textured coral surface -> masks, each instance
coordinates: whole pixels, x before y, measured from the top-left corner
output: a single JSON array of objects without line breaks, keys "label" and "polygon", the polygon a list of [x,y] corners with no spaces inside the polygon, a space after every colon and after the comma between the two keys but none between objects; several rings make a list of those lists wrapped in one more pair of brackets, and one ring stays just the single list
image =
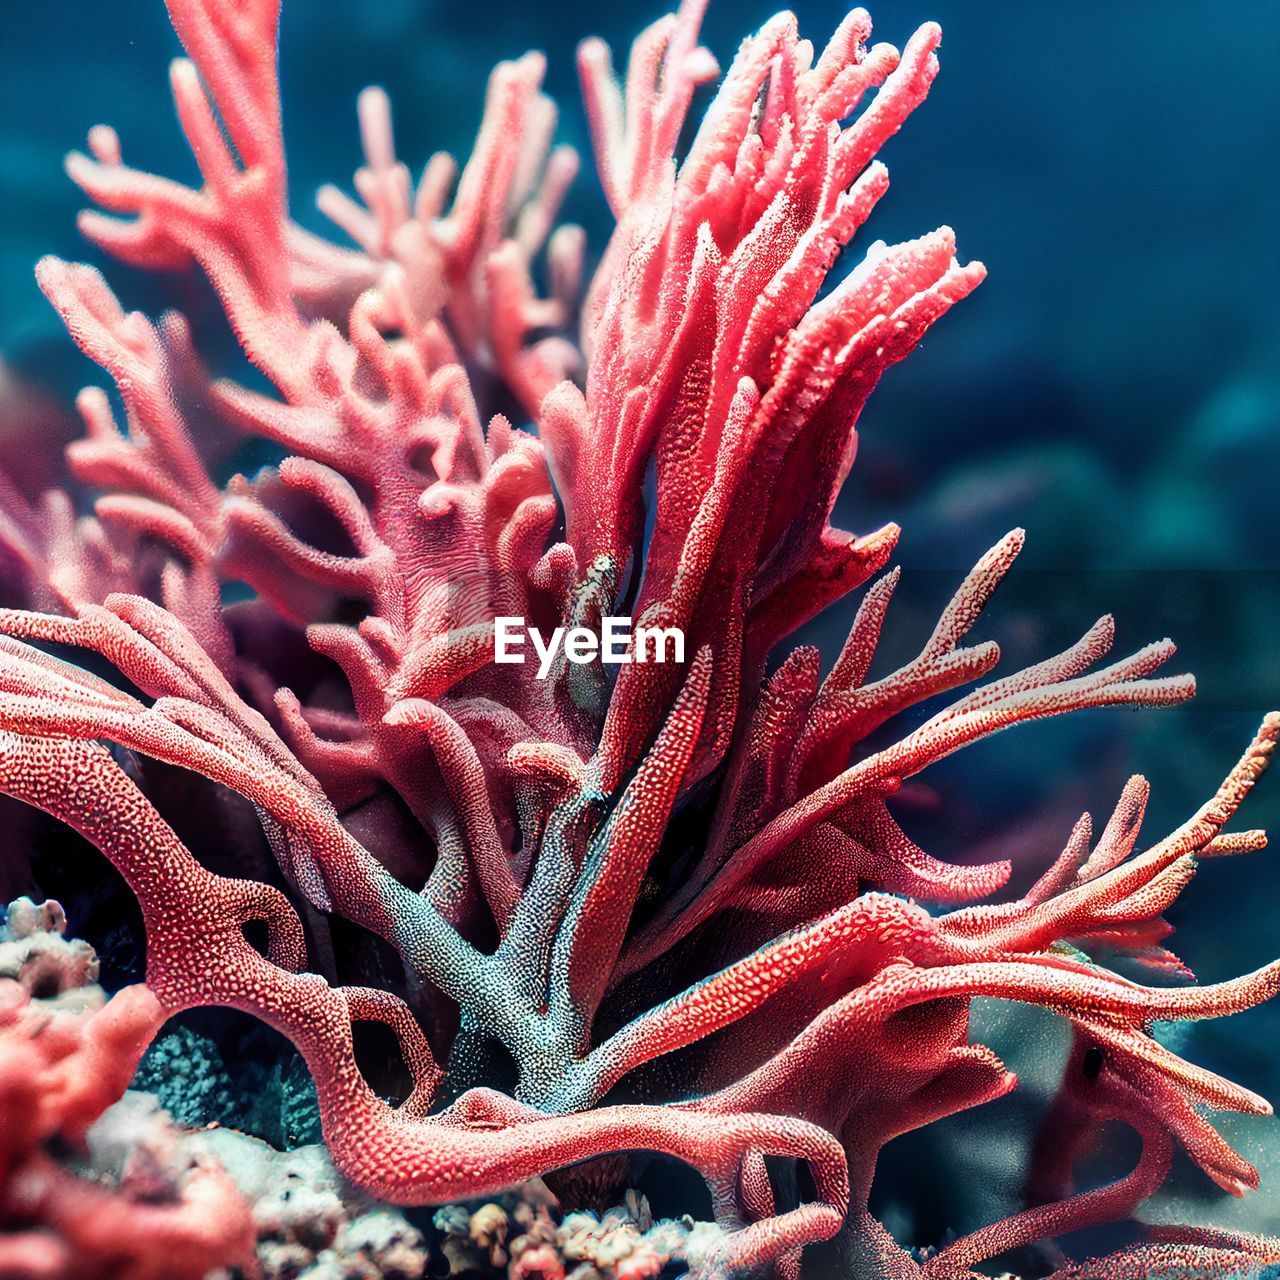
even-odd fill
[{"label": "textured coral surface", "polygon": [[[126,312],[94,269],[45,259],[38,279],[77,343],[115,382],[80,394],[85,434],[66,451],[71,475],[95,497],[86,514],[61,490],[29,504],[14,484],[0,487],[0,550],[25,607],[0,610],[0,790],[56,816],[99,848],[138,898],[146,930],[146,980],[42,1044],[17,996],[3,1034],[36,1064],[0,1071],[45,1119],[15,1150],[34,1162],[53,1133],[70,1143],[122,1091],[146,1043],[175,1013],[215,1004],[255,1015],[294,1043],[315,1080],[325,1141],[340,1173],[386,1202],[427,1205],[496,1194],[557,1170],[564,1201],[627,1185],[630,1152],[675,1158],[703,1175],[716,1221],[695,1250],[700,1270],[800,1269],[806,1245],[845,1275],[950,1277],[1033,1243],[1125,1217],[1165,1182],[1178,1149],[1224,1191],[1242,1195],[1258,1178],[1204,1112],[1267,1113],[1263,1098],[1177,1056],[1153,1025],[1232,1014],[1277,993],[1280,965],[1204,987],[1165,945],[1165,914],[1203,859],[1259,849],[1262,833],[1224,831],[1273,750],[1280,718],[1269,716],[1218,790],[1173,833],[1138,849],[1148,783],[1135,776],[1098,833],[1086,814],[1030,890],[1008,893],[1009,862],[947,864],[919,848],[894,815],[902,785],[956,750],[1020,723],[1088,708],[1169,705],[1192,696],[1190,676],[1159,674],[1175,651],[1166,640],[1109,663],[1113,621],[1104,616],[1066,651],[993,679],[998,647],[966,638],[1023,544],[1016,530],[980,557],[915,659],[883,675],[871,671],[896,584],[894,525],[856,536],[829,523],[856,450],[858,414],[883,373],[983,279],[944,228],[903,245],[867,244],[847,274],[830,271],[888,187],[877,153],[929,91],[941,32],[926,24],[898,52],[855,10],[819,52],[783,14],[745,42],[724,75],[699,41],[695,1],[639,36],[621,85],[600,42],[584,42],[579,62],[600,177],[617,225],[588,283],[583,235],[555,219],[577,157],[558,147],[537,54],[496,68],[474,152],[462,170],[436,155],[415,182],[395,154],[387,97],[371,89],[359,101],[365,159],[350,194],[325,187],[318,201],[351,248],[308,233],[289,218],[271,0],[168,0],[188,58],[173,64],[171,90],[201,178],[195,188],[129,168],[116,133],[99,125],[67,170],[95,204],[80,227],[100,248],[134,267],[205,276],[253,370],[237,381],[217,376],[187,318]],[[1069,1022],[1074,1046],[1029,1166],[1024,1209],[920,1256],[902,1250],[868,1207],[879,1150],[895,1136],[1010,1093],[1018,1081],[987,1045],[970,1042],[971,1003],[982,996],[1041,1007]],[[494,618],[593,628],[614,613],[685,632],[685,664],[497,668]],[[1068,1274],[1243,1273],[1280,1260],[1274,1240],[1173,1228]],[[1111,1124],[1137,1134],[1133,1168],[1103,1186],[1076,1186],[1076,1163]],[[189,813],[165,810],[173,777],[239,821],[236,838],[196,854]],[[847,642],[831,670],[787,636],[860,589]],[[0,1215],[57,1249],[73,1229],[22,1198],[27,1172],[5,1168]],[[228,432],[271,442],[277,462],[219,483]],[[395,1039],[398,1062],[370,1068],[356,1032],[374,1022]],[[204,1213],[242,1242],[241,1200]],[[695,90],[714,82],[700,126],[685,143]]]}]

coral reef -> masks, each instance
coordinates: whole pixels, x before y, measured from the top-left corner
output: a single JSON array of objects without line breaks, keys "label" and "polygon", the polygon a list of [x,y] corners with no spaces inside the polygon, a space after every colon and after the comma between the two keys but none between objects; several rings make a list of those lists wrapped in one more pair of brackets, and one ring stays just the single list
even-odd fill
[{"label": "coral reef", "polygon": [[[676,159],[695,91],[719,70],[699,42],[696,0],[641,34],[621,89],[599,42],[582,45],[581,70],[601,180],[618,225],[580,302],[583,237],[552,225],[575,159],[548,146],[555,122],[534,54],[496,69],[474,154],[458,176],[436,156],[415,185],[394,152],[387,99],[373,89],[359,103],[365,155],[352,198],[326,188],[319,203],[356,246],[334,247],[290,220],[276,74],[274,0],[168,0],[187,54],[171,74],[178,115],[201,172],[196,189],[128,168],[116,133],[99,125],[67,169],[100,209],[81,218],[88,238],[127,264],[205,274],[258,377],[250,385],[212,376],[186,319],[126,313],[96,270],[46,259],[38,279],[78,345],[113,377],[126,427],[101,388],[79,397],[87,434],[66,452],[73,477],[97,494],[87,517],[61,492],[31,503],[6,486],[0,539],[28,607],[0,610],[0,790],[60,818],[104,853],[139,899],[146,928],[146,987],[127,989],[85,1023],[85,1042],[127,1023],[130,1065],[171,1014],[209,1004],[250,1012],[293,1041],[314,1078],[325,1141],[341,1174],[388,1203],[435,1204],[492,1195],[573,1164],[564,1187],[626,1181],[627,1152],[675,1157],[704,1175],[717,1223],[697,1236],[572,1217],[509,1260],[519,1275],[555,1275],[564,1262],[647,1275],[679,1256],[705,1270],[798,1269],[803,1247],[834,1238],[840,1265],[855,1275],[952,1277],[1020,1246],[1127,1216],[1166,1180],[1176,1148],[1233,1195],[1256,1185],[1256,1173],[1201,1112],[1267,1113],[1263,1098],[1181,1058],[1152,1034],[1153,1023],[1234,1014],[1280,990],[1280,965],[1202,988],[1167,948],[1165,913],[1205,858],[1259,849],[1261,832],[1224,832],[1280,736],[1273,714],[1210,800],[1168,836],[1136,853],[1148,784],[1133,778],[1097,838],[1086,815],[1034,887],[1012,895],[1008,861],[952,866],[918,847],[893,812],[902,784],[953,752],[1015,725],[1092,707],[1173,705],[1193,694],[1191,677],[1159,674],[1174,650],[1165,640],[1104,666],[1115,628],[1103,617],[1069,650],[945,700],[994,670],[998,647],[964,642],[1023,543],[1013,532],[978,561],[915,659],[874,679],[870,672],[896,583],[894,525],[857,537],[829,523],[857,447],[857,416],[882,375],[984,277],[958,261],[948,228],[896,247],[875,243],[843,279],[828,274],[888,186],[877,153],[929,91],[941,32],[925,25],[898,52],[855,10],[819,55],[783,14],[739,50],[687,151]],[[1017,1082],[989,1046],[970,1042],[970,1003],[981,996],[1041,1006],[1070,1022],[1075,1044],[1029,1169],[1025,1208],[918,1259],[901,1250],[868,1207],[879,1150],[895,1136],[1007,1094]],[[494,618],[518,615],[545,633],[622,613],[687,637],[687,664],[496,669]],[[1169,1259],[1186,1268],[1280,1257],[1276,1242],[1186,1229],[1095,1264],[1099,1276]],[[217,796],[235,838],[198,858],[151,771],[180,769]],[[1134,1129],[1142,1146],[1133,1170],[1103,1187],[1077,1189],[1074,1169],[1092,1137],[1111,1123]],[[770,658],[801,624],[865,586],[845,647],[826,676],[812,647]],[[273,442],[279,462],[219,485],[203,439],[223,427]],[[394,1036],[403,1080],[369,1079],[356,1032],[373,1022]],[[465,1247],[508,1252],[498,1213],[468,1217]],[[228,1241],[244,1242],[243,1202],[227,1196]],[[333,1227],[322,1190],[304,1212]],[[119,1095],[120,1061],[94,1089]],[[87,650],[92,671],[49,648]]]},{"label": "coral reef", "polygon": [[[131,1141],[109,1180],[91,1169],[88,1158],[90,1130],[124,1092],[155,1025],[159,1004],[144,986],[127,987],[105,1003],[92,979],[96,974],[92,950],[64,939],[65,917],[59,904],[21,899],[9,905],[4,950],[21,949],[18,977],[0,976],[0,1274],[18,1280],[201,1280],[217,1266],[247,1265],[254,1255],[248,1211],[225,1171],[216,1162],[187,1160],[157,1178],[153,1150]],[[58,1151],[84,1154],[83,1167],[57,1158]],[[77,1003],[67,997],[79,989],[84,997]]]}]

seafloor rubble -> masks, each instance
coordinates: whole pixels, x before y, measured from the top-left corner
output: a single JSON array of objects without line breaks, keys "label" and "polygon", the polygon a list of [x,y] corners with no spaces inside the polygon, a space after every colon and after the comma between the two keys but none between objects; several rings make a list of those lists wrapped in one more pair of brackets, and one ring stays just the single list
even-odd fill
[{"label": "seafloor rubble", "polygon": [[[603,1212],[561,1212],[555,1196],[538,1180],[495,1199],[409,1215],[359,1192],[336,1172],[322,1143],[283,1142],[287,1150],[220,1124],[177,1125],[153,1093],[134,1087],[111,1099],[127,1078],[83,1079],[104,1065],[92,1021],[109,1004],[97,981],[97,960],[92,946],[66,936],[66,917],[59,902],[10,902],[0,929],[0,1079],[0,1125],[8,1138],[22,1132],[14,1112],[37,1096],[45,1116],[28,1128],[26,1149],[5,1147],[0,1274],[30,1276],[63,1272],[88,1280],[122,1275],[170,1280],[259,1275],[265,1280],[421,1280],[428,1276],[557,1280],[647,1280],[669,1268],[695,1271],[722,1235],[714,1225],[687,1220],[655,1222],[643,1197],[629,1192],[620,1206]],[[218,1064],[199,1052],[198,1039],[178,1031],[134,1083],[155,1072],[179,1106],[185,1097],[193,1117],[244,1104],[219,1091]],[[26,1092],[15,1089],[15,1067],[25,1050],[55,1040],[49,1052],[30,1055],[49,1075],[30,1077]],[[63,1098],[55,1116],[47,1114],[57,1072]],[[62,1148],[56,1162],[47,1154],[51,1143]]]}]

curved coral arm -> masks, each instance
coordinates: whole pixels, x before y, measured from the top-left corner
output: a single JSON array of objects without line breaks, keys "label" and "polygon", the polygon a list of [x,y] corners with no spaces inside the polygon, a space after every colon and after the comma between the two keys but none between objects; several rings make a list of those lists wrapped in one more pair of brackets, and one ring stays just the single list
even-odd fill
[{"label": "curved coral arm", "polygon": [[1105,1257],[1070,1263],[1056,1271],[1046,1280],[1178,1280],[1197,1275],[1245,1280],[1280,1262],[1280,1238],[1254,1235],[1190,1226],[1156,1226],[1147,1230],[1148,1239],[1127,1246]]}]

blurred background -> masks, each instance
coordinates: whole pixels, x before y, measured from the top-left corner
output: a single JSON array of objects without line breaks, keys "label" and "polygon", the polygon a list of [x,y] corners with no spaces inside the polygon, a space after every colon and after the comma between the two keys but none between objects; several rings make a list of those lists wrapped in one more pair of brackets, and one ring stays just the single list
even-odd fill
[{"label": "blurred background", "polygon": [[[1093,714],[1020,730],[956,757],[907,797],[911,832],[935,853],[962,861],[1009,854],[1027,876],[1056,854],[1081,809],[1104,821],[1127,773],[1142,770],[1154,783],[1148,835],[1157,839],[1209,795],[1267,708],[1280,704],[1280,287],[1280,7],[1271,0],[1080,0],[879,0],[875,37],[901,44],[924,19],[943,23],[942,74],[927,102],[884,151],[894,185],[867,229],[874,238],[907,239],[946,221],[957,229],[961,256],[985,261],[991,277],[883,382],[863,417],[861,454],[841,503],[841,524],[863,532],[891,518],[902,524],[904,580],[887,629],[886,660],[914,653],[961,574],[1008,527],[1026,526],[1028,550],[978,630],[1003,642],[1009,667],[1066,646],[1102,612],[1115,610],[1125,652],[1168,633],[1201,681],[1197,702],[1175,711]],[[119,128],[128,161],[185,177],[192,171],[169,106],[164,67],[177,48],[159,0],[57,0],[27,6],[0,3],[0,350],[5,361],[0,463],[18,452],[35,414],[58,419],[79,384],[102,377],[75,354],[31,280],[40,253],[95,258],[74,231],[77,198],[59,159],[102,119]],[[549,54],[548,88],[562,106],[560,137],[587,151],[572,56],[578,37],[602,34],[620,58],[632,37],[663,10],[651,1],[292,0],[283,17],[284,110],[296,217],[320,230],[310,199],[321,181],[347,182],[358,159],[354,96],[375,81],[392,92],[400,155],[415,168],[435,149],[469,152],[491,64],[536,46]],[[1018,1133],[1031,1103],[1011,1101],[891,1150],[878,1196],[900,1239],[927,1241],[1013,1201],[1020,1178]],[[1206,866],[1174,912],[1174,948],[1208,981],[1252,969],[1279,954],[1280,876],[1275,852]],[[1280,1229],[1280,1130],[1271,1122],[1225,1125],[1265,1171],[1261,1195],[1223,1208],[1206,1181],[1187,1174],[1148,1212]],[[1280,1009],[1177,1031],[1191,1056],[1274,1098],[1280,1095]],[[992,1040],[1036,1089],[1052,1082],[1038,1043],[1054,1033],[1038,1021],[988,1009]],[[773,11],[766,0],[713,0],[703,39],[722,61]],[[567,208],[599,253],[609,218],[588,163]],[[821,45],[844,12],[833,0],[798,5],[802,33]],[[162,285],[111,272],[127,304],[153,309],[171,296]],[[1269,779],[1243,820],[1280,829],[1280,778]],[[852,601],[807,637],[836,648],[852,618]]]}]

